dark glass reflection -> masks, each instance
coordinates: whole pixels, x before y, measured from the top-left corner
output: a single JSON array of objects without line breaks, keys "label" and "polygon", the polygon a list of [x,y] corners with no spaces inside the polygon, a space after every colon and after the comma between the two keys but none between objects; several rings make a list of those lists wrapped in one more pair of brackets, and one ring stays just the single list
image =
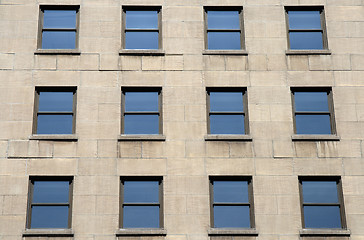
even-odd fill
[{"label": "dark glass reflection", "polygon": [[244,117],[244,115],[210,115],[210,133],[213,134],[245,134]]},{"label": "dark glass reflection", "polygon": [[158,203],[159,201],[159,182],[157,181],[125,181],[124,184],[124,202],[127,203]]},{"label": "dark glass reflection", "polygon": [[209,11],[207,12],[208,24],[208,29],[240,29],[239,11]]},{"label": "dark glass reflection", "polygon": [[322,32],[290,32],[289,35],[290,45],[290,49],[295,49],[299,50],[302,49],[323,49],[323,41]]},{"label": "dark glass reflection", "polygon": [[71,29],[75,29],[76,27],[76,10],[44,10],[44,24],[43,28],[45,29],[49,28],[54,29],[60,28],[63,29],[67,29],[67,28]]},{"label": "dark glass reflection", "polygon": [[69,212],[68,206],[33,206],[32,209],[31,224],[31,228],[68,228],[68,210]]},{"label": "dark glass reflection", "polygon": [[208,41],[208,49],[215,50],[223,49],[224,50],[236,50],[241,49],[241,45],[240,32],[209,32],[207,33]]},{"label": "dark glass reflection", "polygon": [[158,92],[125,92],[125,111],[128,112],[137,112],[142,111],[157,112],[159,111],[158,98]]},{"label": "dark glass reflection", "polygon": [[37,134],[72,134],[73,122],[73,116],[71,115],[38,115],[37,126]]},{"label": "dark glass reflection", "polygon": [[304,206],[304,212],[305,228],[339,228],[343,227],[341,225],[340,210],[339,206]]},{"label": "dark glass reflection", "polygon": [[158,12],[156,11],[126,11],[126,29],[158,29]]},{"label": "dark glass reflection", "polygon": [[124,133],[127,134],[159,134],[159,117],[156,113],[155,115],[125,115],[124,120]]},{"label": "dark glass reflection", "polygon": [[148,32],[136,31],[130,32],[128,31],[124,34],[126,34],[125,39],[125,49],[158,49],[159,47],[159,41],[158,32]]},{"label": "dark glass reflection", "polygon": [[214,181],[213,183],[213,187],[214,203],[249,203],[248,192],[248,182],[246,181]]},{"label": "dark glass reflection", "polygon": [[60,112],[65,111],[72,112],[73,110],[73,92],[39,92],[39,112]]},{"label": "dark glass reflection", "polygon": [[303,199],[304,203],[338,203],[337,184],[335,181],[303,181],[302,183]]},{"label": "dark glass reflection", "polygon": [[33,198],[32,203],[68,203],[69,201],[69,182],[67,181],[34,181],[34,183]]},{"label": "dark glass reflection", "polygon": [[124,206],[123,211],[123,228],[159,228],[159,206]]},{"label": "dark glass reflection", "polygon": [[328,102],[328,97],[326,92],[296,92],[294,93],[295,101],[295,107],[296,111],[321,111],[325,112],[329,111]]},{"label": "dark glass reflection", "polygon": [[243,101],[243,96],[242,92],[210,92],[210,111],[213,112],[244,112]]},{"label": "dark glass reflection", "polygon": [[331,130],[330,117],[329,115],[296,115],[296,133],[299,134],[331,134]]},{"label": "dark glass reflection", "polygon": [[250,219],[249,206],[214,206],[214,227],[217,228],[250,228]]},{"label": "dark glass reflection", "polygon": [[298,29],[296,30],[303,29],[307,29],[305,30],[314,29],[321,29],[321,24],[320,11],[288,11],[289,24],[289,28],[292,29]]},{"label": "dark glass reflection", "polygon": [[74,31],[43,31],[42,36],[42,49],[75,49],[76,47],[76,32]]}]

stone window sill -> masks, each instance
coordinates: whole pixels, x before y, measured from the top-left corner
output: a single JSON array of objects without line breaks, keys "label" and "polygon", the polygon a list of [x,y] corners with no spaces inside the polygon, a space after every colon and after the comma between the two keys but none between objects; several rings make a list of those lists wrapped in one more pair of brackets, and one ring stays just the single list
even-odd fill
[{"label": "stone window sill", "polygon": [[117,230],[116,234],[117,238],[119,236],[165,236],[167,235],[167,231],[164,229],[119,229],[120,230]]},{"label": "stone window sill", "polygon": [[133,135],[123,134],[118,137],[118,141],[165,141],[166,139],[167,138],[163,135]]},{"label": "stone window sill", "polygon": [[145,50],[143,49],[140,50],[136,49],[137,50],[131,49],[124,49],[119,51],[119,55],[128,55],[145,56],[163,56],[165,55],[165,51],[161,49],[152,50],[146,49]]},{"label": "stone window sill", "polygon": [[40,55],[80,55],[81,53],[82,52],[78,49],[37,49],[35,52],[35,54]]},{"label": "stone window sill", "polygon": [[78,139],[77,135],[73,134],[34,134],[29,137],[30,140],[35,140],[52,141],[78,141]]},{"label": "stone window sill", "polygon": [[327,49],[323,49],[325,50],[286,50],[286,55],[331,55],[331,51]]},{"label": "stone window sill", "polygon": [[73,237],[74,235],[74,233],[72,229],[27,229],[23,231],[23,237]]},{"label": "stone window sill", "polygon": [[211,236],[258,236],[258,232],[256,229],[252,228],[233,228],[229,229],[219,228],[210,228],[208,231],[208,235]]},{"label": "stone window sill", "polygon": [[300,236],[350,236],[351,233],[350,230],[346,229],[301,229],[300,232]]},{"label": "stone window sill", "polygon": [[246,55],[244,56],[248,55],[248,52],[245,50],[204,50],[203,53],[203,55]]},{"label": "stone window sill", "polygon": [[312,134],[314,135],[309,134],[305,135],[301,135],[295,134],[297,135],[292,135],[292,140],[295,141],[340,141],[340,137],[336,135],[320,135]]},{"label": "stone window sill", "polygon": [[252,141],[252,137],[250,135],[226,134],[211,134],[205,136],[205,141]]}]

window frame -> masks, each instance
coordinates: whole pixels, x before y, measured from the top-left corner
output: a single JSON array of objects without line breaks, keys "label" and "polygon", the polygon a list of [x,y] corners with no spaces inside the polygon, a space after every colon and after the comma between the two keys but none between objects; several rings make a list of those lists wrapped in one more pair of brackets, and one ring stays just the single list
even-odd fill
[{"label": "window frame", "polygon": [[[347,224],[345,214],[344,201],[342,185],[342,180],[340,176],[300,176],[298,177],[299,183],[300,205],[301,211],[301,216],[302,228],[304,229],[308,229],[305,227],[304,210],[304,206],[339,206],[340,208],[340,212],[341,228],[331,228],[334,229],[347,229]],[[303,193],[302,182],[307,182],[309,181],[319,181],[336,182],[338,199],[339,202],[337,204],[333,203],[304,203],[303,198]],[[328,229],[326,228],[307,228],[310,229]]]},{"label": "window frame", "polygon": [[240,229],[254,229],[255,227],[254,203],[253,187],[252,178],[251,176],[209,176],[209,181],[210,213],[210,225],[212,229],[237,229],[235,228],[216,228],[214,225],[214,208],[212,208],[216,205],[214,202],[214,191],[213,182],[216,181],[246,181],[248,184],[248,197],[249,203],[217,203],[217,205],[222,205],[231,206],[235,205],[244,206],[249,206],[249,210],[250,226],[249,228],[237,228]]},{"label": "window frame", "polygon": [[[74,177],[72,176],[31,176],[29,177],[28,192],[27,208],[26,225],[26,229],[65,229],[63,228],[31,228],[32,212],[32,206],[36,205],[37,206],[67,206],[69,207],[68,216],[68,226],[67,230],[72,228],[72,217],[73,195],[73,189]],[[33,200],[34,184],[35,181],[52,181],[56,182],[63,181],[68,181],[69,183],[69,197],[68,204],[62,203],[39,203],[33,204]]]},{"label": "window frame", "polygon": [[[124,176],[120,177],[120,189],[119,210],[119,229],[133,229],[137,230],[150,229],[163,229],[164,227],[164,214],[163,216],[164,210],[163,189],[163,177],[161,176]],[[124,220],[123,211],[123,207],[126,205],[130,205],[145,206],[147,205],[152,206],[159,206],[159,228],[123,228],[123,218]],[[159,183],[159,190],[158,194],[159,198],[159,203],[129,203],[125,204],[124,201],[124,182],[127,181],[158,181]]]}]

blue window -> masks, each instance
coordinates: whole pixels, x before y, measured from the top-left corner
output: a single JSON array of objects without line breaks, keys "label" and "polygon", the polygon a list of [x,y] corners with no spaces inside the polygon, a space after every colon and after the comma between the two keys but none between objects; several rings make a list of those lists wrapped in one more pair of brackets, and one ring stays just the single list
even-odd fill
[{"label": "blue window", "polygon": [[124,49],[157,49],[161,48],[160,23],[160,8],[145,8],[141,9],[128,7],[129,8],[124,8],[123,18],[124,24],[123,23],[124,43]]},{"label": "blue window", "polygon": [[288,25],[289,48],[292,50],[318,50],[327,49],[327,40],[326,35],[325,20],[323,8],[286,8]]},{"label": "blue window", "polygon": [[208,113],[209,120],[208,125],[208,134],[247,134],[248,130],[248,121],[246,113],[247,113],[247,101],[246,92],[244,89],[234,88],[208,88],[207,91]]},{"label": "blue window", "polygon": [[71,214],[72,198],[72,178],[68,177],[35,177],[30,179],[30,186],[27,223],[27,228],[59,228],[64,229],[71,228],[71,220],[72,212]]},{"label": "blue window", "polygon": [[122,96],[123,96],[122,111],[122,134],[162,134],[161,117],[161,88],[124,88]]},{"label": "blue window", "polygon": [[332,95],[331,89],[297,88],[293,88],[292,90],[294,106],[295,132],[297,134],[336,134],[335,130],[333,106]]},{"label": "blue window", "polygon": [[162,189],[162,178],[156,177],[139,178],[131,177],[121,178],[121,206],[120,211],[121,219],[120,228],[163,228],[163,212],[162,205],[163,201],[162,198],[163,194]]},{"label": "blue window", "polygon": [[235,177],[210,177],[210,201],[212,210],[211,225],[215,228],[250,228],[254,227],[254,221],[252,191],[251,178]]},{"label": "blue window", "polygon": [[34,130],[34,134],[73,134],[75,131],[75,121],[76,99],[76,88],[36,88],[35,111]]},{"label": "blue window", "polygon": [[40,20],[41,30],[39,38],[40,39],[38,48],[45,49],[74,49],[78,48],[78,20],[79,6],[64,6],[60,7],[56,6],[41,6],[40,13]]},{"label": "blue window", "polygon": [[302,205],[302,213],[304,217],[303,228],[345,228],[345,222],[343,200],[340,177],[335,179],[322,178],[301,178],[300,181]]},{"label": "blue window", "polygon": [[205,8],[206,34],[207,34],[206,38],[207,42],[206,45],[206,49],[215,50],[238,50],[243,49],[243,28],[242,7],[226,7],[224,8]]}]

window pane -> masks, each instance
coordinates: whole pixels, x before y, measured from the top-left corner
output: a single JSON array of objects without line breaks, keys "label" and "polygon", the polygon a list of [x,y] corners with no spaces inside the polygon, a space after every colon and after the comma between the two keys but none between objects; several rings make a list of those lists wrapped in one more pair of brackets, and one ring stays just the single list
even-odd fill
[{"label": "window pane", "polygon": [[159,201],[159,182],[157,181],[125,181],[124,184],[124,202],[127,203],[158,203]]},{"label": "window pane", "polygon": [[249,228],[250,226],[250,219],[249,206],[214,206],[214,227],[219,228]]},{"label": "window pane", "polygon": [[296,115],[296,133],[299,134],[331,134],[330,116],[328,115]]},{"label": "window pane", "polygon": [[210,115],[210,133],[213,134],[245,134],[244,119],[244,115]]},{"label": "window pane", "polygon": [[124,206],[123,211],[123,228],[159,228],[159,206]]},{"label": "window pane", "polygon": [[68,210],[69,212],[68,206],[33,206],[32,209],[31,224],[31,228],[68,228]]},{"label": "window pane", "polygon": [[208,49],[217,49],[232,50],[241,49],[241,45],[240,32],[209,32],[207,33],[208,37]]},{"label": "window pane", "polygon": [[215,111],[222,112],[244,112],[243,101],[243,93],[241,92],[210,92],[210,110],[211,112]]},{"label": "window pane", "polygon": [[320,32],[291,32],[289,33],[290,43],[290,48],[293,49],[323,49],[323,44],[322,33]]},{"label": "window pane", "polygon": [[338,203],[337,184],[335,181],[302,181],[302,183],[303,199],[304,203]]},{"label": "window pane", "polygon": [[127,134],[159,134],[159,117],[156,113],[155,115],[125,115],[124,118],[124,133]]},{"label": "window pane", "polygon": [[207,12],[208,22],[208,29],[240,29],[239,12],[240,11],[209,11]]},{"label": "window pane", "polygon": [[73,110],[73,92],[39,92],[39,112],[45,111],[49,112],[58,112],[65,111],[72,112]]},{"label": "window pane", "polygon": [[33,198],[32,203],[68,203],[69,201],[69,182],[67,181],[34,181],[34,183]]},{"label": "window pane", "polygon": [[292,29],[321,29],[321,26],[320,11],[288,11],[289,23],[289,28]]},{"label": "window pane", "polygon": [[328,97],[326,92],[296,92],[294,93],[295,103],[295,107],[296,111],[329,111],[328,102]]},{"label": "window pane", "polygon": [[76,32],[74,31],[44,31],[42,35],[42,49],[75,49],[76,45]]},{"label": "window pane", "polygon": [[341,228],[340,210],[339,206],[304,206],[304,210],[305,228]]},{"label": "window pane", "polygon": [[138,111],[136,112],[143,111],[159,112],[158,99],[158,92],[125,92],[125,110],[126,112],[131,111]]},{"label": "window pane", "polygon": [[126,11],[126,29],[158,29],[158,12],[156,11]]},{"label": "window pane", "polygon": [[68,28],[75,29],[76,27],[76,10],[44,10],[44,24],[43,28]]},{"label": "window pane", "polygon": [[139,31],[137,32],[126,32],[125,41],[125,49],[157,49],[159,48],[158,41],[158,32],[145,32]]},{"label": "window pane", "polygon": [[37,134],[72,134],[73,122],[73,116],[71,115],[38,115],[37,128]]},{"label": "window pane", "polygon": [[246,181],[213,181],[213,187],[214,203],[249,203],[248,192],[248,182]]}]

